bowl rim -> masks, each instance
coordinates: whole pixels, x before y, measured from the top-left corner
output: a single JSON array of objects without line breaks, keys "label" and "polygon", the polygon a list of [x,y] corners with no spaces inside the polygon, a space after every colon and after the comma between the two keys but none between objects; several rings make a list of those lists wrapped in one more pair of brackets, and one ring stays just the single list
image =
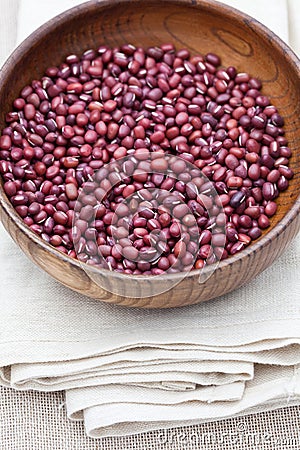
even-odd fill
[{"label": "bowl rim", "polygon": [[[171,274],[164,273],[158,276],[140,275],[134,275],[134,279],[141,281],[158,278],[162,280],[179,281],[183,279],[208,275],[214,272],[230,267],[247,256],[257,252],[280,235],[297,217],[300,212],[300,193],[291,208],[270,231],[241,251],[202,269],[194,269],[187,272],[182,279],[183,272]],[[109,8],[128,3],[148,3],[159,1],[157,0],[90,0],[66,10],[46,22],[31,33],[27,38],[22,41],[10,55],[0,69],[0,86],[6,78],[6,74],[12,70],[18,60],[37,42],[58,26],[63,25],[76,15],[81,15],[90,11],[91,6],[101,9]],[[294,67],[300,74],[300,60],[292,49],[278,36],[266,26],[251,16],[235,8],[215,0],[163,0],[163,3],[170,3],[192,8],[203,9],[213,13],[224,14],[227,18],[236,20],[242,25],[254,29],[256,33],[269,41],[279,52],[283,53],[288,63]],[[96,274],[109,275],[121,280],[128,279],[131,275],[90,266],[61,252],[45,241],[28,227],[17,213],[7,197],[0,182],[0,206],[9,220],[15,224],[26,237],[47,252],[58,258],[63,262],[77,267],[86,272],[91,272]]]}]

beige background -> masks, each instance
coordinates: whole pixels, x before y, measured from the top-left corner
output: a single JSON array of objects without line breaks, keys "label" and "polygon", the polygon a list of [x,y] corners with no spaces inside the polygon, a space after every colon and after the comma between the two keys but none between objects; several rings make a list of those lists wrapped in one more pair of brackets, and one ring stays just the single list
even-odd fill
[{"label": "beige background", "polygon": [[[196,426],[177,428],[167,432],[151,432],[132,437],[120,438],[107,438],[99,440],[93,440],[86,437],[82,423],[69,422],[63,407],[64,398],[62,393],[17,392],[10,389],[0,388],[0,450],[55,450],[138,449],[214,449],[218,450],[241,449],[300,449],[300,407],[291,407],[268,413],[263,413]],[[36,17],[31,26],[39,25],[35,21],[44,14],[49,1],[43,0],[38,1],[42,14],[33,14],[32,6],[36,1],[0,0],[0,58],[2,62],[18,41],[24,37],[24,28],[20,19],[26,13],[26,20]],[[275,7],[282,3],[286,4],[287,14],[280,19],[284,21],[289,19],[289,37],[295,49],[298,49],[298,27],[294,24],[297,17],[297,1],[273,0],[270,4],[270,13],[274,13]],[[69,7],[72,1],[64,1],[59,2],[61,9]],[[253,8],[254,1],[248,2]]]},{"label": "beige background", "polygon": [[212,423],[189,427],[176,428],[167,432],[161,431],[144,433],[136,436],[98,439],[94,440],[86,437],[82,424],[68,420],[62,407],[63,397],[61,393],[54,394],[17,392],[8,389],[0,388],[1,404],[0,409],[0,450],[201,450],[300,450],[300,407],[291,407],[267,413],[262,413],[235,419],[229,419]]}]

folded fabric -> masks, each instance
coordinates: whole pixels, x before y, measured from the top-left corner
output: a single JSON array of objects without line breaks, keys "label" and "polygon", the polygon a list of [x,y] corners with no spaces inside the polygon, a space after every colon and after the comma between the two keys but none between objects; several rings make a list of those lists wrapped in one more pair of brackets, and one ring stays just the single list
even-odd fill
[{"label": "folded fabric", "polygon": [[[65,375],[58,377],[59,369],[57,370],[54,363],[53,372],[54,377],[50,376],[51,370],[47,367],[43,367],[30,364],[22,364],[13,366],[11,370],[11,376],[10,385],[15,388],[26,389],[52,390],[61,388],[68,389],[75,386],[106,385],[113,383],[117,380],[132,384],[153,383],[160,384],[161,389],[168,389],[171,384],[174,390],[177,382],[179,386],[179,390],[183,390],[186,382],[188,386],[184,389],[196,389],[196,385],[222,385],[231,382],[247,380],[253,378],[253,364],[248,362],[225,360],[227,361],[193,360],[171,360],[167,362],[163,360],[157,359],[150,364],[138,364],[133,361],[131,365],[123,364],[109,364],[104,368],[98,366],[91,371],[86,370],[82,372],[78,371],[71,372],[69,364],[68,366],[69,374],[66,374],[66,367],[63,363]],[[37,376],[37,369],[42,369],[42,376]],[[121,357],[127,356],[122,354]]]},{"label": "folded fabric", "polygon": [[[0,300],[1,304],[0,327],[0,384],[18,389],[34,389],[44,391],[65,390],[67,414],[71,420],[84,420],[88,435],[94,437],[130,434],[150,430],[190,424],[300,403],[300,283],[298,275],[300,264],[300,235],[275,264],[246,286],[221,298],[205,303],[175,310],[135,310],[102,303],[72,292],[52,279],[28,261],[0,225]],[[287,40],[288,36],[287,19],[287,1],[277,1],[270,10],[268,0],[244,1],[231,0],[229,3],[257,17]],[[80,3],[74,0],[45,2],[44,8],[34,7],[41,4],[36,0],[21,0],[18,28],[18,40],[24,38],[35,26],[69,6]],[[33,7],[38,13],[32,16]]]},{"label": "folded fabric", "polygon": [[[52,280],[27,260],[1,228],[1,271],[0,275],[2,312],[0,322],[0,374],[1,384],[19,389],[57,390],[66,388],[66,404],[69,418],[84,421],[90,436],[131,433],[154,428],[174,426],[180,422],[190,423],[199,419],[212,419],[239,413],[256,405],[270,407],[271,400],[274,407],[300,400],[298,392],[287,389],[285,397],[282,391],[287,378],[291,382],[300,362],[300,305],[297,275],[300,259],[300,241],[299,237],[280,260],[246,287],[215,301],[177,310],[155,311],[131,310],[97,302],[70,291]],[[265,402],[260,395],[261,384],[257,375],[261,372],[268,377],[283,380],[269,391],[269,397]],[[102,418],[115,417],[115,424],[107,424]],[[125,416],[132,423],[123,425]],[[126,415],[130,409],[135,419]],[[207,407],[214,404],[215,410]],[[284,285],[291,285],[288,291]],[[174,421],[172,414],[178,415]]]},{"label": "folded fabric", "polygon": [[[282,368],[257,365],[254,379],[249,382],[242,398],[236,401],[215,401],[204,402],[196,399],[192,401],[185,400],[179,396],[174,399],[170,396],[166,399],[159,396],[152,396],[150,401],[142,390],[139,394],[139,402],[133,402],[136,392],[130,392],[130,388],[126,386],[115,386],[110,390],[106,388],[84,389],[84,397],[79,392],[67,391],[68,416],[72,419],[80,419],[83,412],[87,433],[92,437],[116,436],[142,432],[155,429],[166,429],[176,426],[188,425],[215,420],[229,416],[234,416],[252,412],[257,412],[299,403],[300,397],[300,366]],[[80,405],[84,406],[82,411]]]}]

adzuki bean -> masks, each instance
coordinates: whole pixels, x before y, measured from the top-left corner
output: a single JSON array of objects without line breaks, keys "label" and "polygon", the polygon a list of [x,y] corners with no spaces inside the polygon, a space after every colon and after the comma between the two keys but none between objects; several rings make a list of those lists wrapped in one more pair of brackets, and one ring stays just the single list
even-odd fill
[{"label": "adzuki bean", "polygon": [[[221,67],[220,57],[213,53],[191,57],[187,49],[176,50],[172,44],[145,49],[128,44],[111,49],[104,46],[84,52],[82,56],[69,55],[61,65],[47,69],[43,78],[25,86],[13,103],[13,110],[5,115],[7,124],[0,138],[0,173],[5,193],[26,224],[43,239],[61,251],[88,264],[97,265],[128,274],[158,274],[198,269],[241,251],[270,226],[270,220],[277,210],[276,197],[288,187],[294,173],[288,166],[291,153],[284,135],[284,119],[263,93],[260,80],[233,67]],[[105,168],[108,163],[112,171]]]}]

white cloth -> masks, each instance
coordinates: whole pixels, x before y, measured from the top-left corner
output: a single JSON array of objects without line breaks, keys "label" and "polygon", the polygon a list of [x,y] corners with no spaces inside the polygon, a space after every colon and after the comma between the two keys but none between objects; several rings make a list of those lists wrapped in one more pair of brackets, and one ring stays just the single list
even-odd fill
[{"label": "white cloth", "polygon": [[7,57],[15,45],[17,40],[17,29],[18,31],[17,22],[18,12],[20,4],[19,0],[1,0],[1,16],[0,39],[0,68],[5,61]]},{"label": "white cloth", "polygon": [[214,301],[178,310],[154,311],[133,310],[100,303],[72,292],[54,281],[28,261],[3,230],[1,230],[1,269],[0,368],[1,384],[20,389],[54,390],[65,389],[68,415],[73,420],[84,420],[89,436],[119,435],[232,415],[254,410],[288,405],[300,400],[299,386],[300,340],[300,310],[298,274],[300,261],[300,241],[299,236],[278,261],[255,280],[240,290]]},{"label": "white cloth", "polygon": [[289,41],[292,48],[295,52],[296,54],[300,55],[300,26],[299,1],[297,0],[287,0],[288,6],[289,29]]},{"label": "white cloth", "polygon": [[[1,306],[0,327],[0,383],[17,389],[66,390],[66,404],[68,415],[72,420],[84,420],[88,435],[93,437],[130,434],[157,428],[165,428],[300,403],[300,282],[298,276],[300,264],[300,235],[275,264],[246,286],[232,293],[211,302],[175,310],[148,311],[128,309],[101,303],[72,292],[56,282],[26,259],[0,226],[0,302]],[[18,40],[22,39],[39,24],[77,1],[56,1],[21,0],[18,29]],[[271,10],[268,0],[254,0],[250,3],[231,0],[231,4],[257,17],[285,39],[288,37],[287,18],[287,3],[283,0],[273,2]]]}]

